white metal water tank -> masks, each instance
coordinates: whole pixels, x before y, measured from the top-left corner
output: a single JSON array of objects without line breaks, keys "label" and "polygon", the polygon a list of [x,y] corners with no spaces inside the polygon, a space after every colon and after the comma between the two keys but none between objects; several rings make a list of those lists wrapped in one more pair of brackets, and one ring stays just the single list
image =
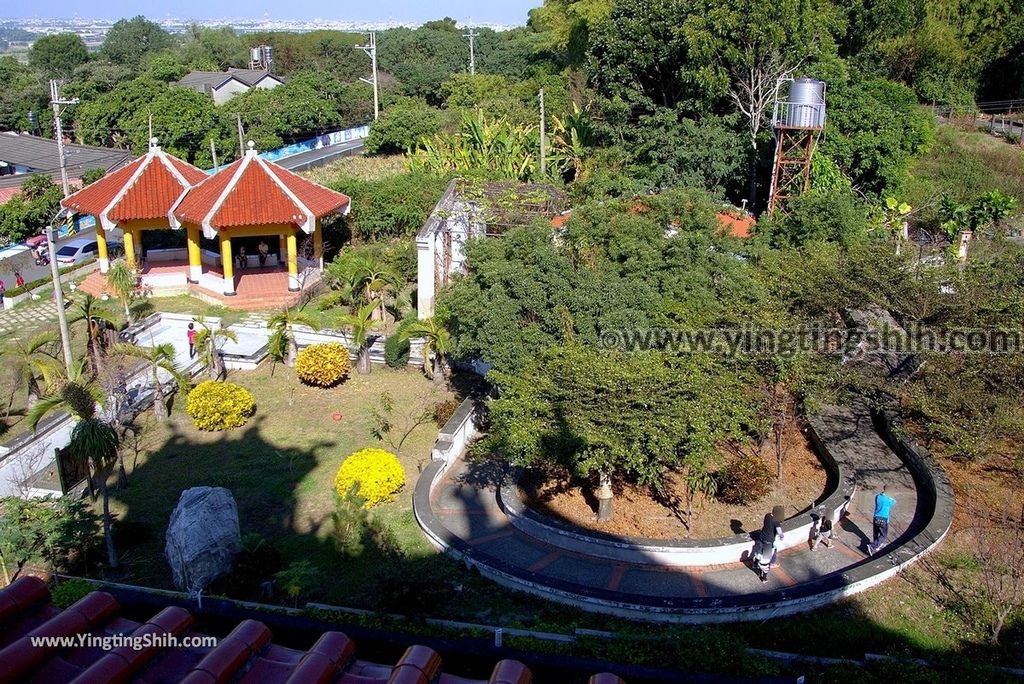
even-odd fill
[{"label": "white metal water tank", "polygon": [[250,62],[260,62],[262,58],[262,51],[260,47],[251,47],[250,50]]},{"label": "white metal water tank", "polygon": [[267,69],[273,61],[274,51],[273,47],[265,44],[262,48],[263,64]]},{"label": "white metal water tank", "polygon": [[797,78],[790,83],[785,122],[786,126],[798,128],[823,128],[825,121],[825,82],[808,78]]}]

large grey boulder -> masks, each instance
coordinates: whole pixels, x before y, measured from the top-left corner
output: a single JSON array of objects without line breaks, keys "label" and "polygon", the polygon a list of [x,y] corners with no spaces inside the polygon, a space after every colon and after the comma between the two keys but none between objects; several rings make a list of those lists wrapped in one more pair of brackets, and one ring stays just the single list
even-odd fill
[{"label": "large grey boulder", "polygon": [[204,486],[184,490],[171,516],[166,535],[165,553],[172,570],[175,585],[184,591],[198,591],[204,589],[215,579],[231,571],[234,556],[240,548],[240,534],[237,507],[232,494],[225,488]]}]

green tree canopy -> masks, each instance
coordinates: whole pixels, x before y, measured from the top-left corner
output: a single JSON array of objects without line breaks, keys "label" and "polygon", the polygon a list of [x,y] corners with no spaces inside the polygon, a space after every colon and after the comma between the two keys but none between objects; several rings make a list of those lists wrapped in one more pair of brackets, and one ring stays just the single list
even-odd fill
[{"label": "green tree canopy", "polygon": [[174,43],[173,38],[157,24],[148,20],[142,14],[130,19],[122,19],[116,22],[107,33],[100,52],[113,62],[129,66],[137,66],[146,54],[170,48]]},{"label": "green tree canopy", "polygon": [[50,77],[63,78],[69,77],[76,67],[88,61],[88,53],[84,41],[77,34],[69,33],[59,33],[41,37],[32,44],[28,54],[29,65]]}]

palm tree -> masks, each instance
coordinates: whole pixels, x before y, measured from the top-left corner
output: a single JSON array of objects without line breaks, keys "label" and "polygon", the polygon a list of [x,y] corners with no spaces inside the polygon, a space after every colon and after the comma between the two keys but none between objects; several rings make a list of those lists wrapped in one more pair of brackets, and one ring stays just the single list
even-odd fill
[{"label": "palm tree", "polygon": [[376,303],[371,302],[358,309],[355,314],[346,314],[341,317],[341,321],[352,328],[352,340],[358,347],[356,369],[359,374],[369,374],[371,370],[368,338],[370,333],[376,325],[373,314],[377,307]]},{"label": "palm tree", "polygon": [[416,322],[408,327],[402,334],[403,338],[412,338],[417,337],[425,339],[422,352],[424,360],[424,373],[437,384],[445,382],[447,374],[447,356],[452,346],[451,334],[444,325],[435,316],[425,320]]},{"label": "palm tree", "polygon": [[86,293],[69,319],[69,323],[73,324],[82,321],[86,322],[88,334],[87,355],[94,373],[99,373],[102,365],[103,332],[106,324],[117,326],[118,321],[111,313],[101,308],[98,300],[93,295]]},{"label": "palm tree", "polygon": [[119,562],[112,535],[109,501],[109,493],[107,482],[118,461],[118,448],[119,442],[117,434],[113,427],[93,414],[79,420],[72,430],[70,443],[68,448],[75,459],[87,463],[100,487],[102,498],[102,513],[104,534],[108,555],[109,568],[113,571],[119,570]]},{"label": "palm tree", "polygon": [[166,398],[159,377],[161,369],[169,374],[180,392],[185,392],[190,384],[188,376],[181,372],[175,365],[175,348],[170,342],[147,347],[121,343],[114,346],[114,352],[120,354],[144,360],[150,365],[154,390],[154,411],[156,418],[160,421],[165,421],[169,416]]},{"label": "palm tree", "polygon": [[38,334],[27,341],[15,340],[4,347],[3,354],[11,360],[17,385],[28,389],[27,408],[32,409],[41,397],[40,378],[48,385],[60,374],[60,360],[57,355],[57,346],[59,339],[56,332],[47,331]]},{"label": "palm tree", "polygon": [[349,285],[353,294],[361,298],[365,304],[376,304],[372,311],[373,321],[384,321],[385,299],[387,293],[394,290],[401,283],[401,277],[391,269],[370,255],[361,255],[352,259],[347,269]]},{"label": "palm tree", "polygon": [[287,342],[288,353],[285,363],[290,367],[294,366],[298,351],[293,328],[297,325],[305,325],[319,331],[319,323],[315,320],[302,312],[302,307],[293,308],[285,307],[268,320],[267,327],[274,330],[274,335],[276,339],[272,340],[278,350],[284,341]]},{"label": "palm tree", "polygon": [[84,380],[85,359],[73,363],[70,373],[55,380],[53,391],[39,401],[27,414],[26,421],[30,429],[34,431],[43,417],[54,410],[63,408],[75,421],[68,449],[72,457],[85,463],[90,473],[90,483],[98,483],[102,494],[104,533],[111,570],[116,570],[119,565],[112,535],[107,482],[114,468],[118,463],[118,437],[113,427],[96,415],[97,405],[102,397],[97,388]]},{"label": "palm tree", "polygon": [[207,324],[203,316],[197,316],[195,320],[200,326],[195,337],[195,346],[203,363],[207,368],[210,378],[214,380],[224,379],[226,373],[220,351],[225,341],[237,342],[237,335],[221,323],[218,327],[214,328]]},{"label": "palm tree", "polygon": [[63,410],[76,419],[81,420],[95,415],[96,405],[103,400],[102,391],[85,379],[86,359],[81,359],[72,364],[70,373],[66,374],[57,366],[57,373],[49,385],[49,392],[39,399],[26,415],[26,423],[30,430],[35,431],[40,421],[47,415],[56,410]]},{"label": "palm tree", "polygon": [[107,274],[107,280],[108,284],[123,304],[127,321],[131,324],[132,318],[129,304],[138,284],[139,277],[137,272],[123,259],[117,259],[111,264]]}]

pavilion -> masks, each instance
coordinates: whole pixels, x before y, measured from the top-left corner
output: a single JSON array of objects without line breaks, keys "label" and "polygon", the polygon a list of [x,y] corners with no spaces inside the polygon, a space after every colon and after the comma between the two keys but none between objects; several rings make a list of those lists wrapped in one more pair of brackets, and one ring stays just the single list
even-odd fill
[{"label": "pavilion", "polygon": [[163,151],[153,138],[147,154],[65,198],[61,203],[66,209],[96,217],[98,262],[101,273],[106,273],[109,266],[107,243],[109,230],[122,229],[126,261],[136,266],[136,248],[141,245],[142,230],[165,229],[171,228],[167,218],[168,211],[192,185],[209,178],[205,172]]},{"label": "pavilion", "polygon": [[323,267],[323,235],[321,219],[335,212],[347,213],[350,205],[349,197],[307,180],[259,156],[250,140],[245,156],[185,192],[167,213],[172,227],[186,227],[188,235],[188,256],[191,281],[198,282],[202,273],[202,256],[200,252],[200,236],[219,243],[218,261],[222,274],[222,291],[225,296],[235,295],[233,242],[250,243],[243,268],[258,259],[260,245],[250,244],[255,240],[265,243],[268,237],[277,241],[277,261],[284,254],[287,267],[287,291],[294,292],[301,290],[299,238],[304,237],[302,265],[319,273]]},{"label": "pavilion", "polygon": [[[333,213],[349,211],[349,197],[316,184],[258,156],[251,141],[244,157],[211,175],[161,150],[154,138],[147,154],[124,168],[104,177],[61,202],[69,210],[96,216],[100,272],[105,274],[110,264],[107,249],[108,231],[117,228],[123,232],[125,260],[140,271],[141,283],[152,295],[190,293],[230,306],[235,302],[242,308],[269,308],[289,302],[323,270],[322,218]],[[83,289],[100,295],[107,286],[99,273],[82,284]],[[162,236],[153,235],[143,244],[143,232],[169,231]],[[239,256],[243,249],[246,256],[244,264]],[[246,296],[228,300],[240,292]]]}]

